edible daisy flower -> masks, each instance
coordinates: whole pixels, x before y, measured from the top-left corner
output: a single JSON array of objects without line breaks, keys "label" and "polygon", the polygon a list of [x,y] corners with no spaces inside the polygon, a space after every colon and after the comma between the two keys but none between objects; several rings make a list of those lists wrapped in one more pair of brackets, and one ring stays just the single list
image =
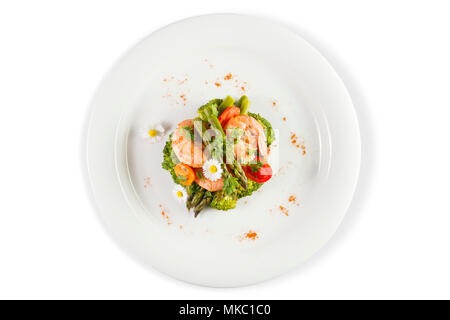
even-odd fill
[{"label": "edible daisy flower", "polygon": [[204,164],[202,168],[203,168],[203,175],[208,179],[212,181],[216,181],[220,179],[222,175],[222,169],[220,164],[217,160],[213,159],[208,159]]},{"label": "edible daisy flower", "polygon": [[186,202],[187,197],[187,193],[185,189],[181,186],[180,185],[176,185],[173,192],[176,199],[181,202]]},{"label": "edible daisy flower", "polygon": [[158,125],[145,127],[145,128],[140,131],[139,134],[143,139],[148,140],[152,143],[156,143],[161,141],[165,131],[163,126],[159,124]]}]

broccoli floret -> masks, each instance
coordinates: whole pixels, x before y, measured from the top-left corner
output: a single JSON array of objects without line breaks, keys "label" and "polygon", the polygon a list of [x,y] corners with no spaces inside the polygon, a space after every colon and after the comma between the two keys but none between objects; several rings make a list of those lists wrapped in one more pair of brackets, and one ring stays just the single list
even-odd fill
[{"label": "broccoli floret", "polygon": [[248,116],[249,115],[256,119],[264,128],[266,135],[267,142],[267,146],[270,147],[275,137],[274,135],[274,131],[269,121],[264,118],[258,114],[248,112]]},{"label": "broccoli floret", "polygon": [[209,205],[211,207],[220,210],[229,210],[235,208],[237,203],[237,199],[231,196],[225,195],[222,199],[218,200],[213,197],[213,199]]},{"label": "broccoli floret", "polygon": [[218,107],[221,103],[224,100],[220,99],[214,99],[212,100],[198,108],[198,112],[199,116],[203,121],[207,121],[211,117],[218,117],[219,113],[218,112]]},{"label": "broccoli floret", "polygon": [[163,161],[161,164],[162,168],[166,170],[171,174],[173,181],[177,184],[181,184],[175,172],[174,168],[179,162],[179,161],[172,149],[172,134],[171,134],[163,149]]},{"label": "broccoli floret", "polygon": [[248,179],[247,185],[247,189],[245,191],[240,185],[237,192],[237,195],[239,199],[244,197],[249,196],[254,192],[258,190],[263,184],[262,183],[258,183]]}]

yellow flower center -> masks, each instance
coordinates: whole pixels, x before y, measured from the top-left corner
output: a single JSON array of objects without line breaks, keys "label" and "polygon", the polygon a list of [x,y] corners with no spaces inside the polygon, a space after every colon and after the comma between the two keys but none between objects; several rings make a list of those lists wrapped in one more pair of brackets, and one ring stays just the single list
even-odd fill
[{"label": "yellow flower center", "polygon": [[212,173],[216,173],[217,171],[217,167],[215,165],[211,165],[209,169],[210,172]]},{"label": "yellow flower center", "polygon": [[156,137],[158,133],[158,131],[154,129],[152,129],[148,131],[148,135],[151,137]]},{"label": "yellow flower center", "polygon": [[183,197],[183,193],[181,191],[177,191],[177,196],[179,197]]}]

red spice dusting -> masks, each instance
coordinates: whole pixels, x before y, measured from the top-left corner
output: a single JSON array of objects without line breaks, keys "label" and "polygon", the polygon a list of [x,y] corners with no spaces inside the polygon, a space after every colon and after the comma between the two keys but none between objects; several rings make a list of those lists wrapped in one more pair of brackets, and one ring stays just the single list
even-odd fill
[{"label": "red spice dusting", "polygon": [[250,230],[249,231],[245,233],[239,237],[239,241],[241,242],[245,240],[253,240],[259,239],[259,236],[257,232]]},{"label": "red spice dusting", "polygon": [[176,105],[180,105],[187,106],[186,101],[187,103],[187,94],[191,91],[184,86],[189,80],[187,73],[185,76],[179,77],[172,76],[163,78],[163,80],[165,87],[165,94],[161,97],[168,99],[171,103],[172,106]]},{"label": "red spice dusting", "polygon": [[258,234],[255,232],[251,230],[248,231],[250,232],[247,232],[244,236],[246,239],[255,240],[259,238]]},{"label": "red spice dusting", "polygon": [[208,62],[210,61],[206,58],[205,58],[202,60],[206,63],[209,63],[209,68],[213,69],[214,67],[214,65]]},{"label": "red spice dusting", "polygon": [[230,80],[232,78],[232,74],[231,73],[227,73],[229,74],[225,75],[224,80]]},{"label": "red spice dusting", "polygon": [[279,208],[281,212],[282,213],[287,216],[290,215],[287,213],[289,213],[288,209],[285,207],[281,205],[280,204]]},{"label": "red spice dusting", "polygon": [[298,204],[297,199],[295,195],[291,195],[288,200],[289,200],[289,202],[297,206],[299,206],[299,202]]},{"label": "red spice dusting", "polygon": [[171,225],[172,223],[170,220],[170,219],[166,212],[167,211],[160,203],[159,207],[160,207],[161,212],[160,212],[162,216],[166,221],[168,225]]},{"label": "red spice dusting", "polygon": [[[233,86],[238,89],[239,89],[244,93],[248,91],[247,82],[248,81],[240,81],[235,73],[234,75],[232,75],[232,79],[234,79],[234,81]],[[226,77],[230,78],[226,80],[229,80],[231,79],[230,74],[231,76],[231,73],[226,76]]]},{"label": "red spice dusting", "polygon": [[258,238],[258,234],[255,232],[249,231],[246,235],[245,234],[246,238],[253,240],[257,239]]},{"label": "red spice dusting", "polygon": [[217,82],[214,83],[216,87],[221,87],[221,83]]},{"label": "red spice dusting", "polygon": [[295,133],[291,133],[291,137],[290,138],[292,145],[293,145],[298,149],[300,150],[303,155],[306,155],[306,145],[305,147],[304,142],[298,142],[298,137]]},{"label": "red spice dusting", "polygon": [[144,180],[144,188],[150,188],[152,186],[150,180],[151,182],[151,178],[149,177],[145,177]]},{"label": "red spice dusting", "polygon": [[179,80],[178,83],[178,85],[181,85],[185,83],[188,79],[187,77],[182,80]]}]

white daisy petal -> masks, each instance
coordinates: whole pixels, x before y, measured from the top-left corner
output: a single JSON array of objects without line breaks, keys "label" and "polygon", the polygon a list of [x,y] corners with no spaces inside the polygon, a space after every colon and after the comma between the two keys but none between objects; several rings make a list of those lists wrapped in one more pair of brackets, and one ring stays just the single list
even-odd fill
[{"label": "white daisy petal", "polygon": [[155,127],[155,129],[161,134],[159,135],[163,135],[165,133],[165,129],[164,128],[161,124],[157,124]]},{"label": "white daisy petal", "polygon": [[138,134],[142,139],[147,140],[152,143],[156,143],[161,141],[163,136],[165,132],[164,128],[161,124],[157,124],[157,125],[148,126],[138,131]]},{"label": "white daisy petal", "polygon": [[186,189],[179,185],[175,185],[173,193],[175,198],[179,201],[185,203],[187,199],[187,194]]},{"label": "white daisy petal", "polygon": [[222,175],[222,168],[220,164],[217,160],[213,159],[208,159],[204,164],[202,168],[203,170],[203,175],[208,179],[212,181],[216,181],[220,179]]}]

